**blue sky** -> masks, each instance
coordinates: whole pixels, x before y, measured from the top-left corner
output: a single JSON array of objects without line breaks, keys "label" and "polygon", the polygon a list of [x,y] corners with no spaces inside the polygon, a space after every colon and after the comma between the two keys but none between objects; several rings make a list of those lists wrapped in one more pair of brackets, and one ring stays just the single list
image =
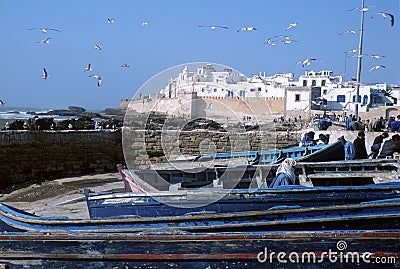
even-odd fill
[{"label": "blue sky", "polygon": [[[262,71],[269,75],[281,72],[293,72],[297,77],[307,70],[331,69],[336,74],[344,73],[345,51],[358,48],[358,35],[337,35],[346,30],[359,30],[361,14],[359,10],[351,11],[349,9],[361,6],[361,0],[342,0],[330,1],[310,0],[306,1],[292,0],[253,0],[151,1],[100,1],[0,0],[0,12],[3,22],[0,26],[2,38],[0,44],[0,97],[8,106],[62,108],[72,105],[82,106],[88,109],[101,109],[118,106],[120,99],[132,97],[142,84],[159,72],[176,65],[193,62],[211,62],[229,66],[249,76]],[[365,0],[366,6],[376,6],[365,13],[364,53],[386,55],[381,59],[363,58],[362,83],[383,82],[400,84],[400,56],[399,52],[400,36],[400,13],[399,0]],[[282,34],[292,34],[292,39],[298,41],[288,45],[278,44],[274,47],[263,45],[266,38]],[[346,63],[349,76],[356,76],[357,58],[349,58]],[[381,11],[394,14],[397,20],[394,27],[390,27],[389,19],[373,15]],[[306,68],[293,64],[306,58],[317,58],[323,60],[314,62]],[[35,27],[58,28],[61,32],[49,31],[46,35],[37,30],[26,30]],[[217,29],[199,28],[198,25],[224,25],[230,29]],[[102,77],[102,86],[97,88],[96,81],[87,75],[94,73]],[[236,32],[242,26],[255,26],[258,31]],[[386,69],[381,69],[368,73],[368,68],[378,64],[385,65]],[[47,69],[49,76],[45,81],[42,77],[42,67]],[[93,72],[82,72],[88,63],[92,64]],[[297,26],[285,32],[287,25],[297,21]],[[49,44],[36,43],[48,37],[52,37]],[[96,50],[93,44],[99,44],[104,50]],[[130,68],[121,68],[121,63],[128,63]],[[107,18],[114,18],[114,24],[107,23]],[[140,25],[145,21],[149,23],[145,28]]]}]

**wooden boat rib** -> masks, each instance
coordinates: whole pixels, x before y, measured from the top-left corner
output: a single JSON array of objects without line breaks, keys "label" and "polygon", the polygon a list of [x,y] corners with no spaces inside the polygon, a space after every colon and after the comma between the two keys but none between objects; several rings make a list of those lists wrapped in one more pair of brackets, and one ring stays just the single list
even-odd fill
[{"label": "wooden boat rib", "polygon": [[50,218],[40,217],[0,204],[0,229],[4,232],[16,232],[33,231],[50,232],[54,231],[77,232],[90,232],[101,233],[120,232],[124,233],[144,231],[154,229],[175,229],[193,232],[230,231],[257,231],[284,230],[324,230],[365,228],[370,227],[384,230],[398,228],[400,220],[400,198],[356,204],[333,206],[310,207],[310,208],[277,207],[266,210],[232,213],[220,213],[204,212],[200,214],[177,216],[155,217],[140,218],[132,216],[104,219],[86,219]]}]

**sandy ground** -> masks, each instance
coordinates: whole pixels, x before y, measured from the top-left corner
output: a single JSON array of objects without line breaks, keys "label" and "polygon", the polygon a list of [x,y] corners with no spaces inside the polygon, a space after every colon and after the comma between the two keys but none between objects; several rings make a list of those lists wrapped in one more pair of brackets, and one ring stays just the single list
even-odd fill
[{"label": "sandy ground", "polygon": [[84,189],[89,189],[96,192],[105,191],[124,191],[124,185],[119,173],[106,173],[104,174],[88,175],[76,177],[70,177],[44,182],[40,184],[34,184],[28,187],[16,190],[8,194],[4,194],[0,199],[0,203],[15,207],[40,216],[67,216],[71,218],[89,218],[89,216],[84,195]]}]

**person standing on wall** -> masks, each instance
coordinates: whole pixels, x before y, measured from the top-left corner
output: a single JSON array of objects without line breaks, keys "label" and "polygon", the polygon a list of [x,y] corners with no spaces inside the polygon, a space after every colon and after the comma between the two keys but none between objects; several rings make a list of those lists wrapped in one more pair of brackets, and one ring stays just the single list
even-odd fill
[{"label": "person standing on wall", "polygon": [[365,132],[363,131],[359,131],[357,137],[353,142],[355,149],[355,159],[367,159],[368,157],[365,144]]}]

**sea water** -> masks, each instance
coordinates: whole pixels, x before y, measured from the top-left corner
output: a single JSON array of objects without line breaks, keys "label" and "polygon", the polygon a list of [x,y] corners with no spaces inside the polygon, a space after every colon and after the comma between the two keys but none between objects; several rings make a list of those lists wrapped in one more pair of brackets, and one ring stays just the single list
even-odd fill
[{"label": "sea water", "polygon": [[[17,119],[26,121],[31,118],[35,116],[35,113],[45,113],[50,111],[54,109],[50,108],[43,108],[21,107],[14,107],[0,106],[0,130],[3,129],[7,122],[11,123]],[[47,115],[38,115],[38,117],[50,117],[54,118],[54,121],[60,121],[62,120],[74,118],[74,117],[69,116]]]}]

